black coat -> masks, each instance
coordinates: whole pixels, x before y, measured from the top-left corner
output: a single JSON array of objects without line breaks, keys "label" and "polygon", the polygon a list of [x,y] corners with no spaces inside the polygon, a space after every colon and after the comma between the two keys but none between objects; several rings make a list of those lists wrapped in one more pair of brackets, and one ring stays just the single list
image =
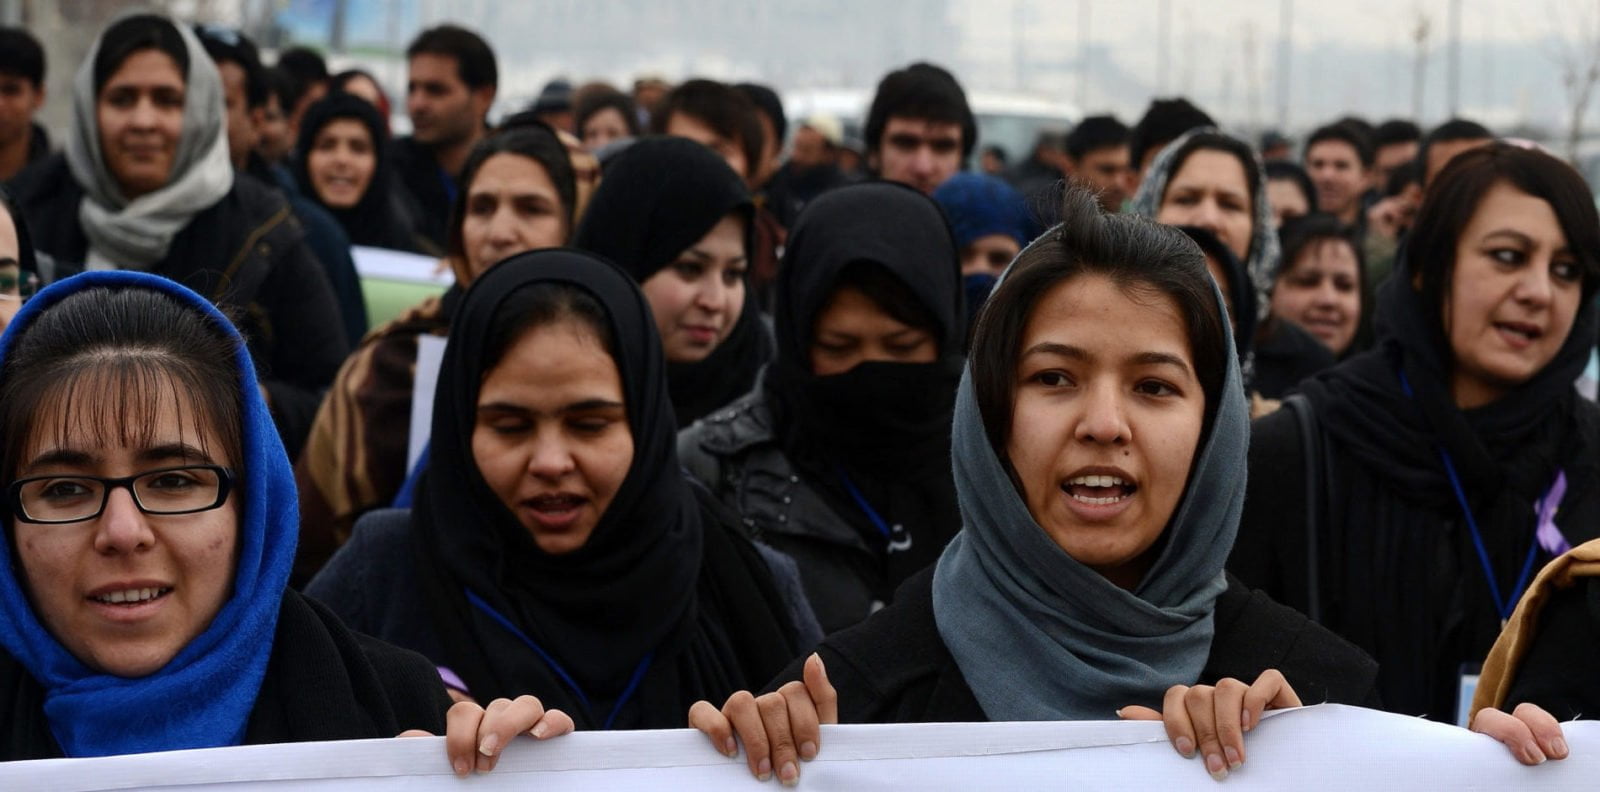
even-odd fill
[{"label": "black coat", "polygon": [[[1306,460],[1296,416],[1287,409],[1256,420],[1252,426],[1246,506],[1228,567],[1241,581],[1302,612],[1309,609],[1311,580],[1317,580],[1323,624],[1371,654],[1381,664],[1380,694],[1391,711],[1454,722],[1462,666],[1481,663],[1500,631],[1481,565],[1459,506],[1452,498],[1433,500],[1397,484],[1394,471],[1374,468],[1324,430],[1324,513],[1320,516],[1315,579],[1308,572]],[[1576,398],[1552,452],[1572,483],[1558,511],[1560,528],[1574,546],[1600,534],[1600,463],[1593,440],[1600,435],[1600,407]],[[1474,502],[1502,588],[1514,581],[1532,542],[1534,515],[1511,486],[1502,484]],[[1525,525],[1496,524],[1485,518],[1496,513],[1516,513]],[[1531,568],[1535,571],[1552,557],[1541,549]]]},{"label": "black coat", "polygon": [[415,234],[427,240],[439,250],[448,248],[448,227],[453,207],[456,174],[445,174],[438,164],[431,148],[418,142],[411,136],[394,139],[391,151],[393,171],[406,191],[407,205],[414,208]]},{"label": "black coat", "polygon": [[1509,713],[1524,701],[1540,706],[1562,721],[1600,716],[1600,673],[1596,673],[1595,658],[1600,656],[1600,578],[1579,578],[1572,587],[1554,591],[1539,614],[1537,631],[1518,667],[1502,708]]},{"label": "black coat", "polygon": [[[221,201],[196,215],[173,239],[167,256],[146,270],[184,284],[229,311],[247,340],[260,377],[269,394],[273,417],[291,459],[297,456],[325,391],[350,349],[334,294],[325,272],[304,241],[305,234],[281,194],[248,178],[236,178],[232,189]],[[84,192],[69,171],[64,155],[56,155],[25,171],[13,184],[14,195],[29,223],[35,247],[57,261],[54,280],[82,270],[90,245],[77,217]]]},{"label": "black coat", "polygon": [[[244,744],[257,744],[394,737],[407,729],[420,729],[443,735],[446,714],[451,702],[434,666],[421,656],[350,631],[326,608],[288,589],[284,593],[267,672],[245,730]],[[57,758],[63,756],[44,715],[44,691],[21,664],[0,651],[0,761]]]},{"label": "black coat", "polygon": [[[838,697],[840,723],[980,722],[989,720],[939,634],[933,613],[932,567],[907,581],[896,594],[894,603],[863,623],[825,638],[818,648]],[[1377,706],[1376,664],[1360,650],[1261,593],[1247,590],[1230,576],[1229,587],[1216,603],[1215,632],[1210,656],[1197,684],[1211,684],[1227,676],[1252,683],[1267,668],[1280,670],[1305,704],[1332,703]],[[768,689],[801,677],[804,658],[793,662]]]}]

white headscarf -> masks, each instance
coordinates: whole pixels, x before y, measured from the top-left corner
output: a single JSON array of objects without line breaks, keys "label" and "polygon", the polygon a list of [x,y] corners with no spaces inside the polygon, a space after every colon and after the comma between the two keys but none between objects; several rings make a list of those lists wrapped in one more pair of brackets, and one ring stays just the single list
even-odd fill
[{"label": "white headscarf", "polygon": [[104,40],[104,30],[86,56],[74,80],[74,124],[66,146],[66,159],[73,175],[85,193],[77,214],[89,241],[88,268],[93,269],[133,268],[144,269],[166,257],[172,239],[200,212],[216,204],[231,190],[234,177],[226,133],[224,99],[219,71],[194,34],[184,25],[170,22],[188,49],[183,126],[172,171],[167,185],[129,201],[104,161],[96,113],[97,91],[94,82],[94,64]]}]

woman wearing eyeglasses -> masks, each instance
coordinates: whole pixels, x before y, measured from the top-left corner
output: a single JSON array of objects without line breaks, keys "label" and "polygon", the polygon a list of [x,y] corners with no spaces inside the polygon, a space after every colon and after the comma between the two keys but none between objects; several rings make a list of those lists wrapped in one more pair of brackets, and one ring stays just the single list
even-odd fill
[{"label": "woman wearing eyeglasses", "polygon": [[422,657],[350,632],[329,612],[286,587],[299,526],[292,472],[262,396],[242,336],[206,299],[169,280],[141,273],[99,272],[62,280],[30,300],[0,339],[0,482],[4,482],[6,542],[0,542],[0,760],[105,755],[257,743],[392,737],[406,730],[447,733],[447,749],[456,773],[491,769],[500,748],[521,731],[547,738],[570,730],[572,720],[529,697],[491,703],[491,715],[470,702],[453,707],[434,668]]}]

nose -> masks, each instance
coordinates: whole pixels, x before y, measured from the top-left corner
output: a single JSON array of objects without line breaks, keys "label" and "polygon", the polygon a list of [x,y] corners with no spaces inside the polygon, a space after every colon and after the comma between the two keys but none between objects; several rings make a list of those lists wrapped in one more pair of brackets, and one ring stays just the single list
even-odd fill
[{"label": "nose", "polygon": [[1130,428],[1127,422],[1123,395],[1116,382],[1108,379],[1091,385],[1082,396],[1082,412],[1075,428],[1075,438],[1081,442],[1095,444],[1123,445],[1130,441]]},{"label": "nose", "polygon": [[1320,306],[1326,306],[1330,307],[1336,305],[1337,292],[1331,278],[1324,277],[1313,293],[1313,300],[1315,305]]},{"label": "nose", "polygon": [[154,542],[154,535],[147,516],[139,510],[130,491],[125,488],[115,488],[108,495],[104,510],[97,520],[97,527],[94,539],[96,551],[107,554],[122,554],[135,552],[150,547]]},{"label": "nose", "polygon": [[1548,305],[1553,296],[1552,276],[1550,272],[1551,264],[1549,256],[1540,256],[1521,271],[1513,294],[1514,298],[1523,304],[1536,307]]},{"label": "nose", "polygon": [[695,295],[695,305],[703,310],[713,314],[719,314],[727,310],[729,293],[732,287],[728,286],[723,279],[723,274],[719,269],[708,273],[703,279]]},{"label": "nose", "polygon": [[147,129],[156,126],[157,113],[153,100],[147,96],[141,96],[136,102],[133,110],[129,117],[130,126],[141,129]]},{"label": "nose", "polygon": [[514,215],[507,207],[501,207],[495,212],[490,221],[488,232],[488,240],[498,248],[504,248],[515,244],[518,239],[518,224]]},{"label": "nose", "polygon": [[528,462],[527,472],[533,477],[552,481],[558,480],[575,470],[575,462],[568,444],[555,432],[547,430],[539,433],[532,441],[533,445]]}]

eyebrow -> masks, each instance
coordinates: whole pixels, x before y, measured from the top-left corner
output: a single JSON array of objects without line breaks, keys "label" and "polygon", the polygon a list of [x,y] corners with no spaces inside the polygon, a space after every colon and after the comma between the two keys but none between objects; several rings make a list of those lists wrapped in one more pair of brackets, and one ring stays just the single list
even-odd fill
[{"label": "eyebrow", "polygon": [[[67,467],[91,465],[100,460],[99,456],[88,451],[69,448],[57,448],[45,452],[26,463],[20,472],[25,473],[47,466],[58,465]],[[161,462],[173,460],[193,460],[206,463],[213,463],[212,459],[197,447],[186,443],[178,442],[143,449],[136,454],[136,459],[142,462]]]},{"label": "eyebrow", "polygon": [[[553,414],[560,415],[573,413],[625,408],[625,403],[602,398],[594,398],[582,400],[565,405],[554,410]],[[524,406],[505,402],[492,402],[478,406],[478,413],[494,413],[539,414],[540,411],[530,409]]]},{"label": "eyebrow", "polygon": [[[717,260],[713,254],[691,247],[684,250],[682,255],[686,255],[708,263],[713,263]],[[737,263],[746,261],[749,256],[742,254],[728,259],[729,263]]]},{"label": "eyebrow", "polygon": [[[1094,360],[1095,355],[1079,347],[1053,342],[1041,342],[1029,348],[1023,353],[1022,359],[1038,354],[1054,355],[1087,362]],[[1128,357],[1127,362],[1136,365],[1165,365],[1175,367],[1186,373],[1190,373],[1190,367],[1183,358],[1169,353],[1154,351],[1144,351]]]}]

